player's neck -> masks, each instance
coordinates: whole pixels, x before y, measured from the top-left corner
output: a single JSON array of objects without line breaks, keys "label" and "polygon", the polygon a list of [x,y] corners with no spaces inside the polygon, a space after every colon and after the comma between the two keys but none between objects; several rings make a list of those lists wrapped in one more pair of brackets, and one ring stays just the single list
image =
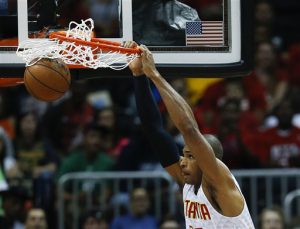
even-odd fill
[{"label": "player's neck", "polygon": [[194,192],[197,196],[197,193],[202,183],[202,177],[200,181],[201,182],[194,184]]}]

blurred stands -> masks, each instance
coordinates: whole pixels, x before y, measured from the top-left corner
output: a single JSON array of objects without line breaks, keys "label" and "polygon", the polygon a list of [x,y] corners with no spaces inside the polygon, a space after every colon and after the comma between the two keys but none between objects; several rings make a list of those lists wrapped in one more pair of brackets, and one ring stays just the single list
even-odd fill
[{"label": "blurred stands", "polygon": [[[156,171],[163,174],[162,169],[141,132],[134,102],[132,79],[103,79],[75,82],[70,91],[61,99],[52,103],[43,103],[30,98],[23,87],[0,88],[0,130],[6,135],[15,147],[10,151],[9,142],[3,138],[4,134],[0,135],[0,168],[3,173],[0,182],[5,181],[9,186],[9,190],[1,190],[0,203],[0,225],[8,225],[7,228],[25,223],[25,214],[32,206],[42,208],[46,212],[49,228],[57,228],[58,224],[57,210],[61,210],[58,206],[60,198],[69,203],[68,210],[72,212],[75,202],[77,207],[87,206],[85,194],[71,195],[56,192],[59,176],[67,172],[85,172],[108,170],[118,178],[125,171]],[[222,142],[225,152],[224,160],[234,172],[243,190],[255,223],[259,222],[259,216],[265,207],[271,208],[274,204],[280,206],[285,214],[292,212],[294,215],[285,215],[288,219],[286,229],[299,227],[300,203],[296,197],[291,202],[290,206],[284,204],[293,191],[300,189],[300,96],[300,42],[299,17],[300,1],[290,0],[257,0],[256,15],[256,30],[255,39],[256,45],[255,68],[253,74],[242,79],[214,80],[205,83],[205,87],[190,87],[190,79],[175,80],[170,83],[188,100],[194,111],[197,121],[202,132],[216,134]],[[99,204],[93,214],[78,216],[78,220],[82,220],[82,225],[91,217],[106,225],[113,221],[115,212],[108,208],[107,212]],[[120,182],[120,190],[125,191],[125,197],[120,195],[117,200],[113,198],[114,182],[107,181],[107,188],[102,198],[113,207],[116,200],[128,203],[128,191],[125,187],[124,183]],[[182,147],[182,138],[165,115],[166,111],[157,92],[153,90],[165,120],[166,127],[174,137],[179,147]],[[160,215],[158,221],[172,213],[177,221],[182,224],[181,206],[181,195],[174,189],[176,211],[167,211]],[[71,163],[73,156],[84,149],[95,153],[94,157],[87,157],[83,167],[77,168]],[[101,134],[87,137],[85,131],[91,124],[99,125]],[[102,162],[101,154],[110,166],[98,168],[95,158]],[[214,6],[215,1],[204,1],[215,14],[219,12]],[[72,228],[72,217],[66,216],[66,228]],[[119,209],[117,214],[124,214],[128,209]],[[89,190],[89,184],[84,184],[81,190]],[[152,186],[147,191],[153,194],[156,189]],[[98,139],[101,144],[93,142]],[[89,210],[95,210],[93,205]]]}]

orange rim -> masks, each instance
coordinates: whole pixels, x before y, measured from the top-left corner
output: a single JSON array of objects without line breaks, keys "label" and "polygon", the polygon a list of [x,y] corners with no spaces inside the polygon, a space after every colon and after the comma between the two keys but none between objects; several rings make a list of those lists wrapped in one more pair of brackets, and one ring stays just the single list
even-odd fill
[{"label": "orange rim", "polygon": [[23,78],[0,78],[0,87],[9,87],[19,85],[24,83],[24,82]]},{"label": "orange rim", "polygon": [[77,69],[88,68],[86,66],[82,65],[68,64],[67,65],[69,69]]},{"label": "orange rim", "polygon": [[105,40],[98,38],[91,38],[91,42],[87,41],[81,40],[74,38],[66,37],[66,32],[64,31],[56,31],[58,32],[53,32],[49,35],[50,39],[56,38],[60,41],[65,41],[74,43],[77,45],[89,46],[100,50],[107,51],[107,52],[112,51],[119,52],[125,54],[139,54],[142,52],[141,51],[138,47],[134,48],[125,48],[121,46],[121,44],[122,43]]}]

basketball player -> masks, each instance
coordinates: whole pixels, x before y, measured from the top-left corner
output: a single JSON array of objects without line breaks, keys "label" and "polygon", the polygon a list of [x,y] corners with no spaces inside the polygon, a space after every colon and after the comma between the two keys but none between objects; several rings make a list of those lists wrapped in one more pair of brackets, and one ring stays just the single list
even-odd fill
[{"label": "basketball player", "polygon": [[[152,54],[146,46],[140,45],[142,52],[141,57],[133,61],[129,66],[134,76],[135,93],[138,112],[142,122],[143,127],[148,138],[158,155],[162,165],[167,171],[183,189],[183,193],[184,211],[187,229],[220,229],[224,228],[233,229],[255,229],[248,210],[246,202],[236,181],[226,165],[221,161],[223,150],[220,142],[213,135],[202,135],[199,130],[191,109],[184,100],[167,82],[156,69]],[[161,117],[151,93],[149,83],[147,78],[150,78],[157,88],[165,104],[169,114],[174,123],[183,136],[186,144],[183,150],[183,157],[180,159],[177,147],[172,138],[163,128]],[[136,47],[136,42],[125,42],[124,47]]]}]

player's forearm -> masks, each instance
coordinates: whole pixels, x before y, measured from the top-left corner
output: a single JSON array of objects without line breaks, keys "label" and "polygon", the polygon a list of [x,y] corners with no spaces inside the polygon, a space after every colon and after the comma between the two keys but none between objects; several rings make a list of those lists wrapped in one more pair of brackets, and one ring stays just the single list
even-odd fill
[{"label": "player's forearm", "polygon": [[[160,113],[158,109],[150,89],[149,80],[145,77],[140,77],[134,78],[134,83],[136,102],[138,112],[141,120],[145,135],[146,135],[148,140],[153,147],[154,150],[157,155],[157,157],[164,168],[171,166],[179,162],[179,153],[176,145],[171,135],[167,131],[163,129],[163,126]],[[179,182],[178,174],[172,172],[171,175]]]},{"label": "player's forearm", "polygon": [[137,110],[141,120],[143,127],[147,129],[155,129],[162,128],[162,123],[161,116],[151,92],[149,81],[145,76],[141,76],[139,77],[135,77],[134,80],[134,89],[136,101]]},{"label": "player's forearm", "polygon": [[188,131],[192,128],[197,128],[197,124],[194,117],[193,113],[190,107],[186,102],[169,84],[158,72],[154,72],[150,77],[153,82],[156,86],[165,104],[171,118],[176,126],[180,131],[182,133],[184,133]]}]

